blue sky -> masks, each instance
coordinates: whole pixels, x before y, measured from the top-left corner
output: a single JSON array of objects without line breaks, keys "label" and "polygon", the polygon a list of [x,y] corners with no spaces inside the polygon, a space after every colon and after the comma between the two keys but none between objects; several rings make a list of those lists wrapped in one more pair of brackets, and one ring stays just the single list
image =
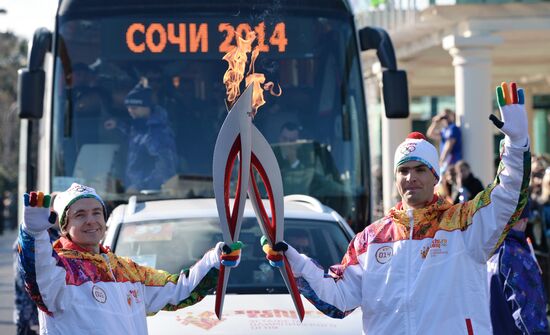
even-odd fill
[{"label": "blue sky", "polygon": [[32,37],[35,29],[39,27],[44,27],[53,28],[53,23],[57,1],[58,0],[0,0],[0,7],[7,10],[7,14],[0,14],[0,31],[4,32],[9,30],[28,39]]}]

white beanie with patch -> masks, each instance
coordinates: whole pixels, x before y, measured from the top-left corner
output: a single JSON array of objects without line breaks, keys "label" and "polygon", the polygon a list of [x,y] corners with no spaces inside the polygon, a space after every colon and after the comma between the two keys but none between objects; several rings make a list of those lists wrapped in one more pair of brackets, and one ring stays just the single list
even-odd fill
[{"label": "white beanie with patch", "polygon": [[439,174],[439,156],[436,148],[429,142],[427,140],[424,135],[418,132],[412,132],[407,137],[398,147],[395,152],[394,161],[394,173],[399,166],[409,161],[418,161],[428,166],[439,182],[440,177]]},{"label": "white beanie with patch", "polygon": [[66,217],[67,211],[71,205],[80,199],[85,198],[92,198],[97,200],[102,205],[105,218],[106,219],[106,214],[107,214],[104,202],[103,201],[93,188],[78,184],[79,183],[73,183],[67,190],[58,194],[55,198],[53,206],[54,211],[58,213],[60,226],[62,229],[66,224]]}]

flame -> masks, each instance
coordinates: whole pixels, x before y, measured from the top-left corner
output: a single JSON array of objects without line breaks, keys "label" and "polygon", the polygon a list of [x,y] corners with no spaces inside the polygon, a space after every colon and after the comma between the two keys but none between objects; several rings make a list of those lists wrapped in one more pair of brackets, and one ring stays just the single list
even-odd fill
[{"label": "flame", "polygon": [[248,54],[251,50],[251,46],[256,37],[254,32],[249,32],[244,40],[241,36],[237,36],[237,46],[232,48],[231,50],[224,55],[223,60],[228,61],[228,68],[223,77],[223,82],[226,87],[226,94],[229,108],[231,108],[240,95],[240,84],[244,77],[245,66],[248,58]]},{"label": "flame", "polygon": [[267,82],[264,86],[264,90],[269,91],[271,95],[278,97],[281,96],[282,93],[282,89],[279,84],[277,84],[279,93],[277,93],[273,90],[274,86],[274,83],[270,81],[271,82]]},{"label": "flame", "polygon": [[[240,95],[240,85],[244,77],[246,86],[253,85],[252,110],[252,117],[254,117],[261,106],[265,104],[265,100],[263,94],[264,89],[274,96],[279,96],[283,93],[279,84],[278,87],[280,92],[276,93],[273,91],[274,86],[273,82],[269,82],[265,83],[265,75],[260,73],[255,73],[255,62],[260,52],[259,45],[252,50],[252,44],[256,38],[256,33],[252,31],[247,33],[245,40],[241,36],[237,36],[237,45],[224,55],[223,60],[228,61],[228,68],[223,77],[223,82],[226,86],[227,104],[229,109],[232,107]],[[244,76],[245,68],[249,52],[251,55],[250,65],[245,79]]]}]

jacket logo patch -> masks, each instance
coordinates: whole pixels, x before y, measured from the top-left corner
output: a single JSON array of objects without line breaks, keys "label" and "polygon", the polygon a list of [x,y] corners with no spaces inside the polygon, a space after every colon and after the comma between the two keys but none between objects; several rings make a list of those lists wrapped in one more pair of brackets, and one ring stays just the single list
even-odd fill
[{"label": "jacket logo patch", "polygon": [[375,255],[376,259],[380,264],[384,264],[388,262],[391,258],[393,255],[393,251],[392,247],[388,246],[383,246],[376,251]]},{"label": "jacket logo patch", "polygon": [[428,256],[428,252],[433,257],[440,255],[448,254],[448,251],[446,249],[448,244],[448,240],[446,239],[436,239],[434,238],[429,245],[426,246],[422,248],[420,252],[422,257],[422,258],[426,258]]},{"label": "jacket logo patch", "polygon": [[92,288],[92,295],[96,301],[100,302],[101,303],[105,303],[107,299],[107,297],[105,291],[99,287],[94,285]]}]

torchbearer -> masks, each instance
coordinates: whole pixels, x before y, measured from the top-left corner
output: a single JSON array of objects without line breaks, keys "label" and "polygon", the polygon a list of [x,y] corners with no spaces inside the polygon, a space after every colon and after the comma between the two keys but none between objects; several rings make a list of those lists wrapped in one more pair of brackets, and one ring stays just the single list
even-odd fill
[{"label": "torchbearer", "polygon": [[[529,140],[523,89],[517,89],[515,84],[502,83],[496,90],[502,119],[490,116],[494,124],[505,134],[501,154],[501,162],[494,182],[470,201],[454,205],[434,194],[434,187],[440,178],[437,150],[419,133],[411,133],[396,150],[394,166],[396,187],[403,199],[383,217],[356,235],[350,244],[341,264],[330,268],[330,277],[308,257],[299,253],[291,246],[284,244],[264,248],[269,258],[282,252],[289,261],[301,293],[322,312],[330,317],[343,318],[359,306],[363,311],[363,334],[492,334],[487,285],[486,262],[500,244],[521,213],[527,201],[527,189],[530,172]],[[489,157],[487,164],[493,163]]]},{"label": "torchbearer", "polygon": [[[178,275],[140,265],[127,258],[119,257],[100,244],[106,230],[106,211],[103,201],[93,188],[73,183],[69,189],[58,194],[54,202],[54,211],[50,211],[50,196],[39,192],[32,192],[24,196],[25,206],[18,244],[20,273],[25,282],[25,288],[40,310],[40,334],[147,334],[146,315],[161,310],[172,311],[198,303],[215,286],[220,262],[225,263],[225,258],[230,257],[230,263],[225,266],[237,266],[241,254],[224,255],[222,251],[223,243],[219,242],[214,249],[208,251],[191,269],[183,269]],[[56,222],[58,216],[62,237],[52,244],[47,230]]]}]

